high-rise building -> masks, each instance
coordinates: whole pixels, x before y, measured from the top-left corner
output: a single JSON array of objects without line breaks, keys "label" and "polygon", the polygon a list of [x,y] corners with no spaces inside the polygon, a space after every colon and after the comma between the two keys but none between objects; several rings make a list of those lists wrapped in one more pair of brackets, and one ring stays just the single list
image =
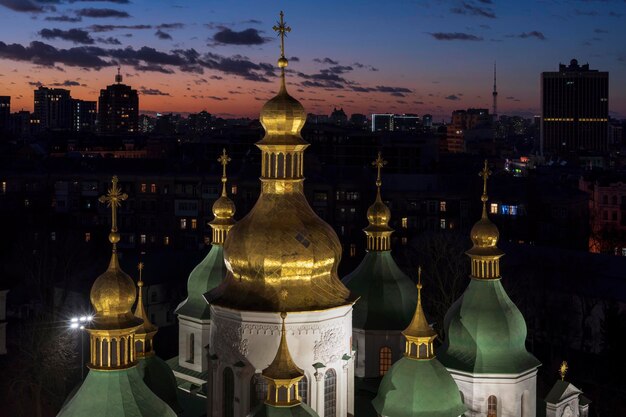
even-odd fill
[{"label": "high-rise building", "polygon": [[372,114],[372,132],[383,131],[417,131],[421,126],[421,121],[418,115],[412,114]]},{"label": "high-rise building", "polygon": [[96,108],[97,102],[93,101],[87,101],[76,99],[72,99],[72,130],[82,132],[95,130],[97,114]]},{"label": "high-rise building", "polygon": [[[491,119],[488,109],[477,109],[471,108],[467,110],[459,110],[453,111],[451,122],[447,127],[447,148],[448,152],[457,153],[466,151],[467,131],[471,130],[476,132],[477,129],[490,127]],[[493,137],[493,133],[489,136]]]},{"label": "high-rise building", "polygon": [[105,89],[101,89],[99,100],[99,128],[101,133],[110,134],[132,134],[138,132],[139,107],[139,102],[137,90],[132,89],[131,87],[122,83],[122,77],[118,68],[118,73],[115,79],[115,84],[110,85]]},{"label": "high-rise building", "polygon": [[558,72],[542,72],[541,79],[542,114],[541,125],[541,154],[560,154],[581,150],[597,152],[605,152],[608,148],[608,73],[589,69],[589,64],[579,65],[576,59],[572,59],[569,66],[560,63]]},{"label": "high-rise building", "polygon": [[0,96],[0,132],[8,130],[10,118],[10,104],[11,96]]},{"label": "high-rise building", "polygon": [[38,120],[39,126],[41,130],[70,130],[72,127],[72,101],[69,90],[63,89],[53,89],[41,86],[34,93],[34,119]]}]

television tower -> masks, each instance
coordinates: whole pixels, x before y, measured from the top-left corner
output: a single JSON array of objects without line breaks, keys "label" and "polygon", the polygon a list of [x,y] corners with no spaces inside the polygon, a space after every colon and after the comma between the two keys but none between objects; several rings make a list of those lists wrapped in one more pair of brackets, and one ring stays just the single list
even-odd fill
[{"label": "television tower", "polygon": [[498,92],[497,94],[496,79],[496,64],[494,61],[494,80],[492,96],[493,97],[492,112],[492,116],[494,121],[497,121],[498,117],[497,106],[497,98]]}]

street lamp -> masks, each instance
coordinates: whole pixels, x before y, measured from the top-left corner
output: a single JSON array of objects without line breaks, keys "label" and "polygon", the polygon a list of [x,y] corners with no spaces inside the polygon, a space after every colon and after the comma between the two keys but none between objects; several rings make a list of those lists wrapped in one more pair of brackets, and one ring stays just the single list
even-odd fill
[{"label": "street lamp", "polygon": [[72,317],[70,320],[69,326],[71,330],[76,330],[81,331],[80,335],[81,345],[81,350],[80,348],[81,356],[81,360],[80,364],[81,368],[81,379],[84,379],[84,367],[85,369],[84,360],[84,334],[83,330],[85,329],[85,325],[91,322],[94,318],[90,315],[84,315],[77,317]]}]

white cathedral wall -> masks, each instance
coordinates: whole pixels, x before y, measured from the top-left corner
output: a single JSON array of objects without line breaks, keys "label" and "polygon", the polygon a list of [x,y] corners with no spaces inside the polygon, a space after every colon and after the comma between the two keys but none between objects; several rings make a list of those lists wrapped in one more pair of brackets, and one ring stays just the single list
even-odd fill
[{"label": "white cathedral wall", "polygon": [[[212,317],[210,348],[209,354],[218,356],[212,365],[212,395],[210,415],[217,417],[223,415],[223,375],[225,367],[232,368],[234,375],[234,417],[244,417],[249,413],[251,401],[250,394],[250,383],[255,374],[260,373],[272,362],[276,354],[280,339],[281,319],[279,313],[240,311],[211,305]],[[295,363],[304,370],[308,383],[308,404],[322,417],[333,417],[324,415],[324,375],[330,368],[336,372],[336,417],[344,417],[353,413],[353,404],[354,386],[348,375],[353,375],[353,359],[343,360],[344,355],[352,355],[351,345],[352,333],[352,304],[326,310],[289,313],[286,319],[287,340],[290,352]],[[313,365],[317,362],[326,366],[317,370]]]},{"label": "white cathedral wall", "polygon": [[448,369],[458,386],[468,410],[465,414],[466,417],[486,417],[488,409],[488,398],[493,395],[497,400],[497,417],[536,417],[536,382],[537,368],[532,369],[525,373],[505,375],[499,374],[471,374],[448,368]]},{"label": "white cathedral wall", "polygon": [[[205,347],[209,344],[210,338],[210,320],[198,320],[183,315],[179,315],[179,365],[185,368],[198,372],[202,372],[208,370],[208,356]],[[191,337],[193,333],[193,361],[189,360]]]},{"label": "white cathedral wall", "polygon": [[353,329],[353,345],[356,351],[356,355],[355,373],[357,377],[366,378],[375,378],[380,376],[380,350],[384,347],[389,347],[392,351],[392,365],[404,355],[405,340],[400,331],[380,331],[357,329]]}]

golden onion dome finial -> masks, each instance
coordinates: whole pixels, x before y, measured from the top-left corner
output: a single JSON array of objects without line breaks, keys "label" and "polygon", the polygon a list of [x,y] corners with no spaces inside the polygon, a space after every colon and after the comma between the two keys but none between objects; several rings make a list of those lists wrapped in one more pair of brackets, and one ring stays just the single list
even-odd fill
[{"label": "golden onion dome finial", "polygon": [[112,244],[113,253],[115,253],[117,248],[116,246],[120,239],[120,236],[118,232],[117,221],[117,209],[121,206],[121,202],[125,201],[128,197],[127,193],[122,193],[118,185],[119,180],[117,176],[112,176],[112,186],[108,190],[107,194],[99,197],[99,202],[107,204],[107,207],[110,207],[112,212],[111,229],[109,236],[109,240]]},{"label": "golden onion dome finial", "polygon": [[559,374],[560,376],[562,381],[564,381],[565,376],[569,369],[567,361],[563,361],[559,367]]},{"label": "golden onion dome finial", "polygon": [[417,285],[418,293],[418,298],[415,312],[411,322],[407,328],[402,332],[406,339],[405,354],[408,357],[414,359],[430,359],[434,357],[434,341],[438,334],[429,325],[423,309],[421,296],[422,284],[421,278],[422,272],[422,267],[418,266],[418,281]]},{"label": "golden onion dome finial", "polygon": [[209,223],[213,230],[213,236],[212,243],[218,245],[222,245],[229,230],[231,229],[235,222],[233,218],[236,208],[234,203],[227,195],[227,191],[226,187],[227,181],[227,166],[231,159],[228,155],[224,147],[222,153],[217,160],[222,166],[222,178],[221,176],[222,187],[221,196],[217,199],[213,205],[212,209],[215,219]]},{"label": "golden onion dome finial", "polygon": [[390,219],[391,213],[387,205],[382,201],[381,194],[382,178],[381,171],[388,162],[382,158],[382,152],[379,151],[376,158],[371,165],[377,169],[377,178],[375,183],[377,188],[375,202],[367,209],[367,216],[369,224],[364,230],[367,237],[367,249],[373,251],[383,251],[390,250],[390,237],[393,230],[388,224]]},{"label": "golden onion dome finial", "polygon": [[277,32],[280,37],[280,45],[281,55],[278,61],[278,65],[282,70],[283,80],[284,78],[284,68],[288,66],[288,61],[285,56],[285,51],[284,40],[286,36],[286,33],[291,32],[291,27],[287,26],[284,20],[284,12],[280,10],[280,19],[277,24],[273,26],[273,30]]},{"label": "golden onion dome finial", "polygon": [[134,313],[135,317],[142,320],[143,323],[139,326],[135,332],[135,339],[140,342],[140,347],[136,352],[138,357],[144,357],[154,353],[153,338],[158,329],[150,320],[146,311],[143,300],[143,288],[144,284],[142,278],[142,272],[145,266],[143,262],[139,262],[137,266],[139,277],[137,284],[137,302]]},{"label": "golden onion dome finial", "polygon": [[471,268],[472,270],[471,276],[474,278],[485,279],[499,279],[499,259],[504,253],[496,246],[499,238],[499,232],[497,227],[489,218],[487,212],[487,203],[489,198],[487,192],[487,182],[492,173],[488,165],[488,160],[485,160],[483,168],[478,175],[483,179],[483,191],[481,196],[482,208],[482,212],[481,219],[475,223],[471,230],[471,239],[473,243],[473,247],[466,252],[472,260]]}]

